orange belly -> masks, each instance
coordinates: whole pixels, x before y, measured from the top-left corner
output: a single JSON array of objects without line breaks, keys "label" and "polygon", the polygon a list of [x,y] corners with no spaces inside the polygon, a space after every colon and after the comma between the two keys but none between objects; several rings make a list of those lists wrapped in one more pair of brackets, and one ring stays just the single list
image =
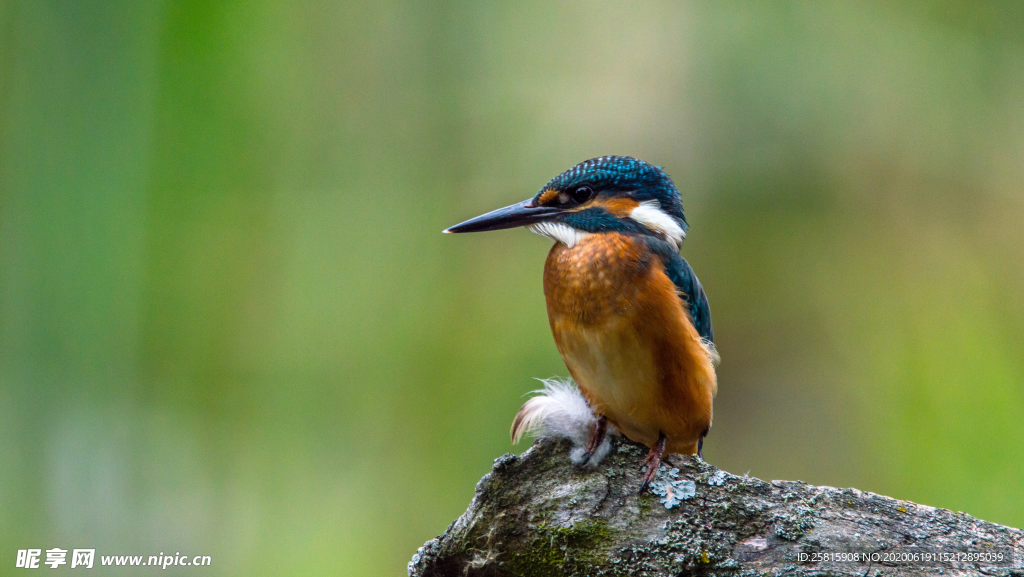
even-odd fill
[{"label": "orange belly", "polygon": [[558,242],[552,249],[545,264],[544,286],[549,318],[556,344],[572,376],[597,413],[602,414],[630,439],[652,447],[663,432],[668,452],[695,454],[699,438],[706,432],[712,421],[712,400],[716,390],[716,377],[708,350],[693,325],[679,295],[658,257],[649,253],[642,241],[615,233],[586,236],[572,248]]}]

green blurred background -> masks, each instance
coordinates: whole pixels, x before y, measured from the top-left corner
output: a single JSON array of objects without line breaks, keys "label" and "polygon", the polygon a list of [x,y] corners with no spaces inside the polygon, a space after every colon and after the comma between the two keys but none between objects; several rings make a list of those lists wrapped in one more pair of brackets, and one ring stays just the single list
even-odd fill
[{"label": "green blurred background", "polygon": [[416,548],[461,514],[492,460],[510,449],[507,425],[537,377],[566,374],[548,330],[540,277],[549,241],[521,230],[451,237],[439,233],[445,226],[532,195],[553,175],[591,156],[628,153],[665,167],[680,187],[692,229],[683,250],[709,294],[723,364],[707,460],[734,473],[851,486],[1024,527],[1024,5],[1018,2],[736,3],[264,2],[2,1],[0,21],[0,574],[12,574],[17,548],[96,547],[99,554],[211,554],[213,568],[178,570],[191,575],[398,575]]}]

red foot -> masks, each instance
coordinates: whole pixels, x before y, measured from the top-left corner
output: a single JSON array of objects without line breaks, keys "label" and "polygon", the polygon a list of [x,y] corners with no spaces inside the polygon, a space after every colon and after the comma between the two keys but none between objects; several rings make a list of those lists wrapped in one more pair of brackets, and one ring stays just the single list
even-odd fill
[{"label": "red foot", "polygon": [[588,440],[587,447],[580,465],[585,465],[603,441],[605,437],[607,428],[607,418],[603,415],[598,418],[594,425]]},{"label": "red foot", "polygon": [[639,493],[643,493],[648,488],[658,469],[665,450],[666,438],[662,432],[657,441],[643,461],[645,471],[642,480],[642,484]]}]

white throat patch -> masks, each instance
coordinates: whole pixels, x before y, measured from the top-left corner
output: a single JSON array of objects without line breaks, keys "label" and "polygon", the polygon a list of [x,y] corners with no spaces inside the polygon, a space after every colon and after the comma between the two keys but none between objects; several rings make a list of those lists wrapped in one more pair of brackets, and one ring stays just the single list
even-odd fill
[{"label": "white throat patch", "polygon": [[630,218],[640,223],[648,229],[661,234],[670,242],[674,244],[678,251],[685,236],[685,232],[676,220],[662,210],[660,203],[656,200],[648,200],[641,203],[629,213]]},{"label": "white throat patch", "polygon": [[540,235],[545,236],[557,242],[561,242],[571,248],[589,233],[577,230],[563,223],[557,222],[541,222],[527,226],[530,231]]}]

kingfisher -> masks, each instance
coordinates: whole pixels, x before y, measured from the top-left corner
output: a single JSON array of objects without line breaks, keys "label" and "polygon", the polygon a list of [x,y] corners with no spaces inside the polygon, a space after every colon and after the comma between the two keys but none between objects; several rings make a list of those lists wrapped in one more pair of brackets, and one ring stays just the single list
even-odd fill
[{"label": "kingfisher", "polygon": [[[702,445],[712,423],[712,405],[717,389],[712,324],[707,297],[691,266],[679,254],[688,226],[678,189],[662,168],[628,156],[606,156],[585,161],[551,179],[534,197],[462,222],[443,231],[449,233],[490,231],[523,226],[554,241],[544,266],[543,286],[550,325],[558,351],[594,414],[581,461],[585,464],[604,442],[610,425],[631,440],[651,448],[642,463],[644,470],[640,492],[644,491],[654,477],[665,453],[702,454]],[[529,419],[528,402],[513,421],[514,438]]]}]

